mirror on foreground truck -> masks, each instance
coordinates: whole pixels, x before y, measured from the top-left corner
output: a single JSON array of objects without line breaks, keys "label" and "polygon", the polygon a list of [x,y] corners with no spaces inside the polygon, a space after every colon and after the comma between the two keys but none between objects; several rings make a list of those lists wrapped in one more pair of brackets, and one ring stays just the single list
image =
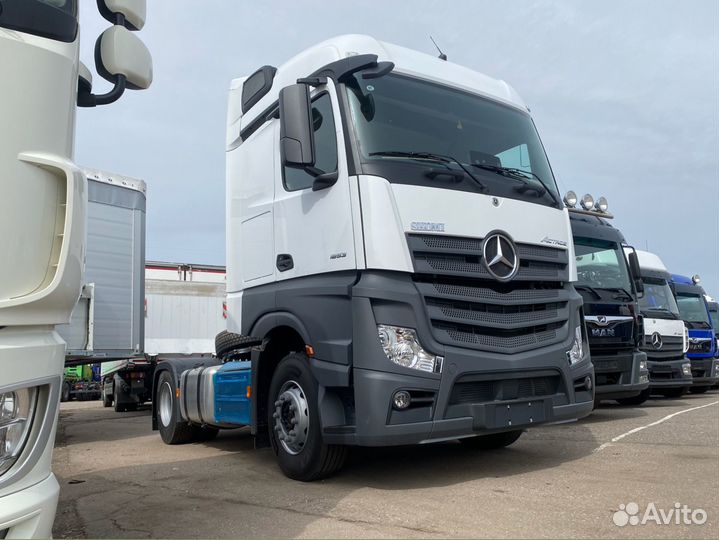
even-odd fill
[{"label": "mirror on foreground truck", "polygon": [[687,356],[691,364],[693,383],[690,389],[691,393],[704,393],[719,382],[719,360],[715,360],[716,352],[716,339],[708,304],[705,298],[706,294],[700,283],[698,275],[691,278],[673,273],[671,284],[681,317],[687,326],[689,342]]},{"label": "mirror on foreground truck", "polygon": [[[595,393],[597,402],[604,400],[617,400],[620,404],[639,405],[648,399],[649,384],[646,353],[640,351],[639,345],[643,339],[637,296],[639,292],[636,285],[642,276],[635,276],[625,257],[624,248],[626,242],[622,233],[608,222],[612,217],[600,203],[588,204],[589,209],[575,208],[576,197],[571,191],[564,199],[569,208],[577,266],[578,279],[574,286],[583,298],[583,306],[592,360],[595,369],[596,385]],[[591,202],[585,197],[585,204]]]},{"label": "mirror on foreground truck", "polygon": [[[0,173],[0,230],[13,233],[0,235],[0,254],[13,264],[0,264],[0,538],[50,538],[60,488],[50,468],[65,361],[65,344],[53,326],[68,322],[81,290],[85,252],[85,228],[88,185],[84,173],[73,162],[76,104],[96,105],[114,102],[126,88],[140,89],[149,86],[152,71],[149,57],[130,58],[126,47],[108,41],[97,56],[98,72],[114,85],[110,93],[93,95],[90,72],[79,61],[78,1],[74,0],[1,0],[0,5],[0,65],[3,73],[0,88]],[[125,13],[135,13],[140,27],[144,21],[144,1],[114,0],[104,14],[115,26],[125,30]],[[134,35],[124,40],[138,50],[144,47]]]},{"label": "mirror on foreground truck", "polygon": [[329,476],[342,466],[349,447],[416,444],[457,439],[474,448],[499,448],[513,443],[527,427],[584,417],[591,412],[594,400],[594,376],[581,309],[582,299],[571,284],[577,277],[568,211],[561,203],[555,180],[526,105],[507,84],[443,60],[363,36],[337,37],[306,50],[280,67],[264,66],[250,76],[231,82],[227,123],[227,331],[217,336],[217,359],[203,363],[161,362],[156,371],[153,423],[166,443],[175,444],[213,436],[218,429],[250,425],[257,446],[272,446],[282,471],[292,479],[311,480]]},{"label": "mirror on foreground truck", "polygon": [[[636,250],[645,292],[639,299],[640,310],[643,317],[644,336],[642,350],[647,353],[650,386],[646,394],[658,394],[668,397],[679,397],[685,394],[692,385],[692,373],[690,363],[686,356],[688,345],[688,337],[687,330],[679,314],[679,310],[670,286],[671,275],[660,258],[653,253]],[[627,257],[633,252],[626,249]]]}]

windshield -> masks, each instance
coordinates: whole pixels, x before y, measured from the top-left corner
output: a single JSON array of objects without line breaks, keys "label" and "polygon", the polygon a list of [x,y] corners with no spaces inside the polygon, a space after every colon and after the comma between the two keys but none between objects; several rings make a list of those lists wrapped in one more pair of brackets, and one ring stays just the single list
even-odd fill
[{"label": "windshield", "polygon": [[623,290],[630,294],[632,293],[632,286],[622,248],[615,243],[588,239],[575,239],[575,249],[578,277],[578,284],[598,289],[616,289]]},{"label": "windshield", "polygon": [[679,292],[677,295],[677,302],[681,318],[687,322],[711,324],[709,318],[705,302],[702,296],[686,293]]},{"label": "windshield", "polygon": [[[376,174],[396,183],[405,183],[494,194],[554,206],[559,199],[554,178],[536,129],[528,113],[467,92],[410,77],[393,74],[374,79],[363,79],[358,73],[346,83],[347,92],[362,169],[367,174]],[[442,162],[426,158],[428,153],[449,158]],[[455,173],[441,175],[443,169]]]},{"label": "windshield", "polygon": [[710,307],[709,310],[713,328],[718,331],[719,331],[719,307]]},{"label": "windshield", "polygon": [[642,280],[644,284],[644,295],[639,298],[639,304],[642,312],[651,312],[652,316],[659,318],[665,318],[667,317],[656,316],[658,312],[672,313],[676,319],[679,315],[679,310],[673,294],[669,285],[666,280],[662,279],[643,277]]},{"label": "windshield", "polygon": [[0,0],[0,27],[6,28],[64,42],[73,42],[76,38],[78,29],[77,12],[77,0]]}]

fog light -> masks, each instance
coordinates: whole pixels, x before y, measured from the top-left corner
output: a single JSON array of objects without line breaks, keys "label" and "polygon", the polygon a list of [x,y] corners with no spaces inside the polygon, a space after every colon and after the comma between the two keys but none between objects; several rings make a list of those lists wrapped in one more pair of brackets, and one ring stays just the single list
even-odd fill
[{"label": "fog light", "polygon": [[577,196],[575,192],[573,191],[569,191],[565,194],[564,199],[565,205],[569,208],[573,208],[576,206],[577,202]]},{"label": "fog light", "polygon": [[408,391],[400,390],[395,393],[393,397],[393,405],[395,409],[399,410],[403,410],[409,407],[411,401],[411,397]]},{"label": "fog light", "polygon": [[591,391],[593,386],[592,380],[590,376],[586,376],[584,382],[587,391]]},{"label": "fog light", "polygon": [[682,372],[685,377],[692,377],[691,367],[691,363],[683,363],[682,366]]},{"label": "fog light", "polygon": [[647,383],[649,382],[649,378],[647,374],[641,374],[639,378],[639,383]]},{"label": "fog light", "polygon": [[584,210],[589,211],[593,209],[594,205],[594,201],[593,197],[589,194],[585,194],[582,198],[581,201],[581,205]]}]

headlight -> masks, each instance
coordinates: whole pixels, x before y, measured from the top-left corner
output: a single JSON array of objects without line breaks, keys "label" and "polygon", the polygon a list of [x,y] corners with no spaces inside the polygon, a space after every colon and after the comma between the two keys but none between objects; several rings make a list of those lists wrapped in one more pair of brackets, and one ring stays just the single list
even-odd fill
[{"label": "headlight", "polygon": [[682,373],[683,373],[685,377],[692,377],[691,367],[691,363],[683,363],[682,366]]},{"label": "headlight", "polygon": [[0,475],[4,474],[17,460],[28,437],[35,409],[37,394],[36,388],[28,389],[26,388],[0,394]]},{"label": "headlight", "polygon": [[639,370],[642,371],[648,371],[647,361],[645,360],[641,360],[639,364]]},{"label": "headlight", "polygon": [[441,373],[443,357],[433,355],[424,350],[419,343],[416,333],[413,329],[404,328],[386,325],[378,325],[378,336],[385,354],[390,361],[404,367],[432,373]]},{"label": "headlight", "polygon": [[581,326],[576,326],[574,336],[574,341],[572,347],[567,352],[568,360],[571,366],[581,361],[583,357],[583,344]]}]

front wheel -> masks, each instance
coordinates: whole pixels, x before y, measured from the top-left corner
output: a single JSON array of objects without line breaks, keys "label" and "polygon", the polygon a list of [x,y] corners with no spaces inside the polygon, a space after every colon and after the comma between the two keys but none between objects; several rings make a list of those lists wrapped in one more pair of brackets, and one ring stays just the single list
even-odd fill
[{"label": "front wheel", "polygon": [[460,442],[465,446],[472,449],[483,450],[489,450],[503,448],[512,444],[518,440],[522,433],[521,429],[520,430],[512,431],[492,434],[460,439]]},{"label": "front wheel", "polygon": [[69,401],[70,397],[70,386],[68,382],[64,382],[62,386],[61,395],[61,402],[65,402]]},{"label": "front wheel", "polygon": [[622,405],[631,406],[637,406],[641,405],[649,399],[651,393],[649,389],[647,389],[642,391],[639,395],[628,398],[617,399],[617,402]]},{"label": "front wheel", "polygon": [[302,481],[313,481],[331,476],[343,466],[348,452],[345,446],[325,444],[322,438],[318,409],[318,384],[309,371],[309,362],[307,356],[301,353],[291,353],[283,359],[274,373],[270,386],[268,409],[268,422],[272,447],[277,457],[278,463],[284,474],[290,478]]}]

